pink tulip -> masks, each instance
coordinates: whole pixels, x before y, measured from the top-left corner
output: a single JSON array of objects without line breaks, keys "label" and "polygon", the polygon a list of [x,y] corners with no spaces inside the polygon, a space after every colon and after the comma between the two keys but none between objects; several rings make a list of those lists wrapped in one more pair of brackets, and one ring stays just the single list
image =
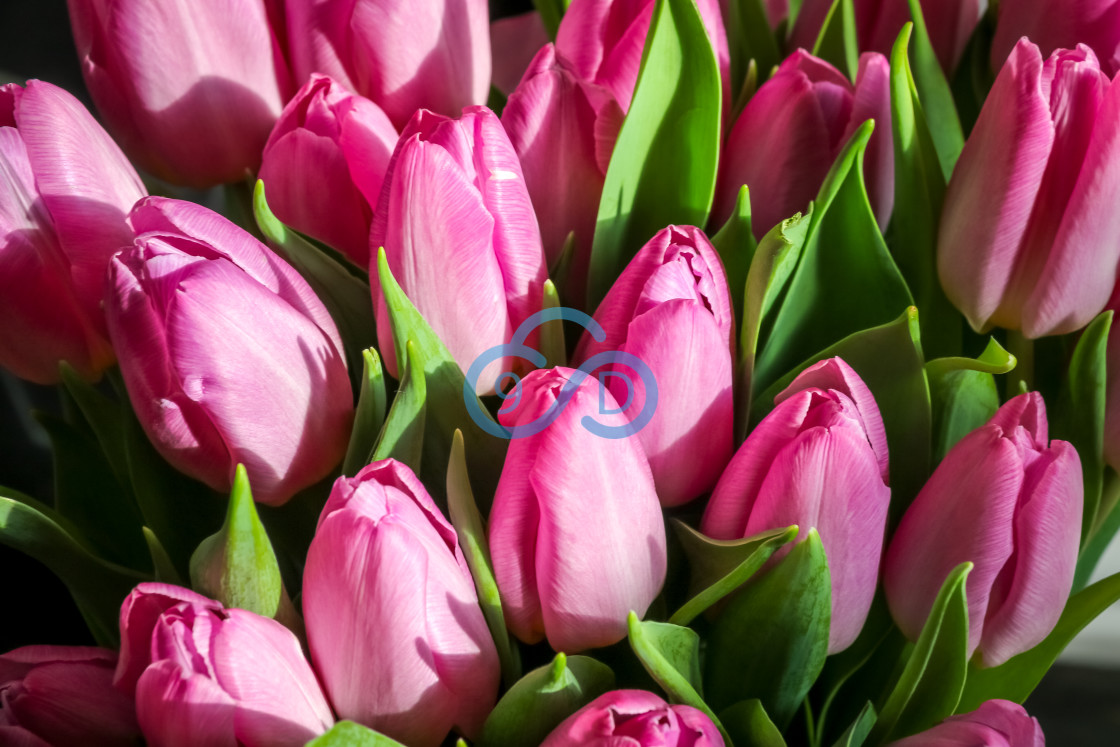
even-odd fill
[{"label": "pink tulip", "polygon": [[301,745],[328,730],[334,721],[328,704],[295,636],[278,622],[241,609],[226,609],[219,603],[184,588],[158,583],[142,583],[125,599],[120,614],[121,652],[115,677],[116,688],[136,697],[136,716],[149,746],[223,745],[268,746]]},{"label": "pink tulip", "polygon": [[503,111],[502,122],[521,162],[527,187],[540,224],[543,243],[549,267],[559,262],[568,234],[574,231],[576,244],[567,277],[559,278],[571,303],[581,307],[586,286],[591,247],[605,175],[623,117],[620,107],[606,88],[580,80],[570,65],[549,43],[536,55]]},{"label": "pink tulip", "polygon": [[420,482],[404,464],[386,459],[363,468],[354,478],[339,477],[322,512],[304,570],[303,607],[312,659],[339,716],[365,724],[413,747],[437,746],[453,727],[470,737],[476,735],[496,700],[499,678],[498,656],[480,608],[473,581],[455,533]]},{"label": "pink tulip", "polygon": [[1045,747],[1045,738],[1037,720],[1031,717],[1021,705],[1005,700],[988,700],[973,712],[949,717],[939,725],[918,734],[891,743],[890,747],[945,747],[981,745],[996,747]]},{"label": "pink tulip", "polygon": [[133,234],[126,217],[132,205],[146,193],[136,173],[115,144],[73,96],[51,84],[33,80],[23,88],[13,84],[0,86],[0,235],[0,353],[0,364],[22,378],[44,384],[59,381],[59,361],[65,360],[87,379],[96,379],[114,359],[100,305],[106,268],[113,253],[131,242]]},{"label": "pink tulip", "polygon": [[800,49],[785,60],[771,79],[752,97],[734,125],[729,136],[718,181],[713,212],[713,225],[720,225],[730,216],[742,184],[750,187],[753,233],[760,238],[778,223],[807,208],[816,195],[836,157],[858,127],[869,118],[876,122],[864,160],[864,171],[870,203],[881,228],[887,224],[893,205],[893,148],[890,113],[889,64],[884,56],[874,53],[862,54],[855,86],[832,65]]},{"label": "pink tulip", "polygon": [[0,744],[38,747],[97,744],[112,747],[134,745],[140,737],[132,699],[111,687],[117,656],[113,651],[91,647],[55,646],[28,646],[0,655]]},{"label": "pink tulip", "polygon": [[531,11],[495,20],[490,25],[491,48],[492,52],[493,86],[507,95],[515,89],[540,49],[549,43],[549,36],[539,12]]},{"label": "pink tulip", "polygon": [[[387,309],[377,281],[376,249],[383,246],[397,282],[444,343],[463,371],[486,349],[508,342],[514,330],[531,314],[539,310],[546,269],[538,225],[516,154],[496,114],[484,107],[469,107],[457,121],[428,111],[418,111],[403,131],[389,166],[371,230],[371,271],[381,351],[394,350]],[[494,377],[479,379],[478,393],[493,392]],[[388,372],[398,374],[394,355],[382,354]]]},{"label": "pink tulip", "polygon": [[775,400],[776,408],[750,433],[719,480],[702,520],[701,531],[717,539],[736,539],[795,524],[804,532],[816,527],[828,560],[832,584],[829,654],[846,649],[856,638],[868,614],[875,591],[889,502],[887,443],[881,417],[874,398],[858,375],[840,358],[830,358],[808,367]]},{"label": "pink tulip", "polygon": [[[642,616],[660,590],[666,575],[666,537],[649,463],[636,437],[605,438],[587,431],[584,420],[589,418],[612,428],[629,421],[617,413],[616,400],[594,378],[574,379],[571,368],[532,371],[520,383],[519,396],[498,415],[503,426],[525,428],[558,408],[560,412],[543,431],[512,439],[490,514],[489,539],[496,578],[509,628],[522,641],[534,644],[546,637],[555,650],[571,653],[615,643],[627,636],[627,616],[631,610]],[[563,388],[567,387],[571,398],[558,403]]]},{"label": "pink tulip", "polygon": [[1120,117],[1120,85],[1111,84],[1090,49],[1080,44],[1076,50],[1057,50],[1043,63],[1038,47],[1024,39],[1018,44],[998,76],[956,166],[946,194],[939,237],[938,268],[947,295],[977,331],[997,326],[1021,331],[1028,338],[1072,332],[1084,326],[1105,306],[1113,287],[1120,258],[1120,212],[1113,208],[1120,200],[1120,131],[1114,126]]},{"label": "pink tulip", "polygon": [[1059,49],[1071,49],[1080,43],[1089,46],[1100,61],[1102,69],[1111,77],[1120,71],[1120,0],[1064,0],[1058,3],[1041,0],[1000,0],[995,34],[991,49],[991,64],[994,69],[999,69],[1022,37],[1026,36],[1041,49],[1041,54],[1047,56]]},{"label": "pink tulip", "polygon": [[698,709],[684,705],[671,705],[652,693],[641,690],[616,690],[602,695],[565,720],[546,739],[540,747],[723,747],[724,740],[712,721]]},{"label": "pink tulip", "polygon": [[407,124],[417,109],[429,109],[448,116],[456,116],[463,107],[485,103],[489,92],[491,69],[488,4],[483,0],[286,0],[290,53],[296,81],[303,83],[313,73],[322,73],[378,104],[398,129]]},{"label": "pink tulip", "polygon": [[327,76],[314,75],[285,107],[265,146],[260,174],[270,206],[280,220],[342,252],[360,266],[365,267],[369,261],[369,231],[373,209],[379,197],[385,172],[397,140],[397,133],[382,110],[368,99],[350,94]]},{"label": "pink tulip", "polygon": [[73,30],[85,81],[103,118],[130,156],[153,174],[169,181],[199,188],[242,180],[258,168],[262,147],[292,88],[284,57],[269,18],[266,0],[211,0],[202,3],[180,0],[153,3],[148,0],[68,0]]},{"label": "pink tulip", "polygon": [[221,491],[230,489],[237,463],[245,464],[256,501],[274,505],[284,503],[297,491],[320,480],[341,460],[349,438],[352,398],[341,342],[328,312],[299,274],[248,233],[199,205],[161,198],[148,198],[137,205],[130,216],[138,234],[134,244],[112,259],[106,305],[110,334],[119,355],[123,377],[139,421],[159,452],[175,467]]},{"label": "pink tulip", "polygon": [[1054,627],[1070,593],[1079,547],[1083,499],[1080,461],[1074,447],[1062,440],[1048,441],[1044,401],[1034,392],[1017,396],[1002,406],[987,424],[966,436],[950,450],[901,520],[886,556],[884,586],[891,611],[903,632],[913,641],[919,635],[943,581],[954,567],[969,560],[975,566],[965,582],[969,616],[969,656],[978,651],[983,666],[996,666],[1041,642]]},{"label": "pink tulip", "polygon": [[[701,230],[688,226],[670,226],[660,232],[638,252],[618,278],[594,315],[607,334],[601,343],[585,333],[573,359],[576,365],[604,351],[619,350],[633,354],[648,365],[657,381],[658,399],[653,419],[637,435],[646,452],[662,506],[681,505],[712,489],[731,456],[733,444],[733,362],[734,315],[721,259]],[[630,384],[622,377],[608,377],[608,387],[617,402],[629,400]],[[646,391],[637,376],[629,412],[640,412],[645,405]]]}]

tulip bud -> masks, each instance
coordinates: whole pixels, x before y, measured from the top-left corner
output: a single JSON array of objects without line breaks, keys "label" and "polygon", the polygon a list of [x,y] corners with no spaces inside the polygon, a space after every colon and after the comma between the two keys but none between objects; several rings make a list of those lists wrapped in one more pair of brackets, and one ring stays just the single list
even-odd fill
[{"label": "tulip bud", "polygon": [[378,104],[398,129],[406,124],[417,109],[429,109],[448,116],[456,116],[463,107],[485,103],[488,96],[491,74],[488,4],[483,0],[286,0],[290,53],[296,81],[304,82],[313,73],[324,73],[348,88]]},{"label": "tulip bud", "polygon": [[0,744],[36,747],[95,744],[110,747],[134,745],[140,737],[132,699],[111,687],[117,656],[113,651],[91,647],[53,646],[28,646],[0,655]]},{"label": "tulip bud", "polygon": [[244,179],[259,166],[262,147],[291,90],[289,74],[263,0],[217,0],[201,3],[174,1],[153,3],[148,0],[68,0],[71,22],[85,81],[102,116],[127,153],[149,172],[168,181],[201,188]]},{"label": "tulip bud", "polygon": [[1046,0],[1000,0],[998,4],[998,18],[991,49],[991,65],[995,69],[999,70],[1020,39],[1025,36],[1039,46],[1042,55],[1048,56],[1057,49],[1071,49],[1082,43],[1091,48],[1100,62],[1102,69],[1112,78],[1120,69],[1120,0],[1065,0],[1059,3]]},{"label": "tulip bud", "polygon": [[496,701],[500,674],[497,652],[478,603],[474,584],[452,526],[443,517],[422,484],[404,464],[386,459],[363,468],[354,478],[339,477],[322,512],[304,571],[303,604],[311,658],[340,717],[360,722],[413,747],[436,747],[454,726],[473,738]]},{"label": "tulip bud", "polygon": [[[371,260],[375,263],[377,248],[383,246],[394,277],[464,371],[487,349],[508,342],[514,330],[531,314],[539,310],[546,271],[539,229],[517,156],[496,114],[484,107],[469,107],[457,121],[426,111],[418,111],[403,131],[389,166],[371,230]],[[394,350],[388,310],[378,284],[373,284],[380,350]],[[478,393],[493,392],[493,376],[478,380]],[[387,354],[382,357],[391,375],[398,376],[395,356]],[[378,276],[374,263],[370,278]]]},{"label": "tulip bud", "polygon": [[591,248],[606,171],[623,118],[621,108],[605,88],[579,79],[568,62],[549,43],[537,54],[503,110],[502,121],[521,163],[527,188],[539,221],[545,253],[550,267],[558,265],[569,233],[574,232],[576,242],[567,277],[560,278],[573,304],[581,306],[586,287]]},{"label": "tulip bud", "polygon": [[773,77],[760,87],[739,116],[730,133],[717,185],[712,222],[718,226],[730,216],[742,184],[750,187],[752,224],[757,239],[779,223],[805,208],[815,198],[836,157],[858,127],[871,118],[876,124],[864,158],[864,170],[871,207],[881,227],[885,227],[893,208],[894,162],[890,112],[889,65],[885,57],[876,53],[862,54],[855,86],[834,66],[800,49],[782,63]]},{"label": "tulip bud", "polygon": [[546,738],[541,747],[583,747],[587,745],[624,745],[636,747],[723,747],[724,741],[719,731],[708,717],[696,708],[684,705],[670,705],[653,693],[641,690],[617,690],[602,695],[565,720]]},{"label": "tulip bud", "polygon": [[1045,747],[1045,738],[1037,720],[1031,717],[1021,705],[1005,700],[988,700],[974,711],[949,717],[940,724],[918,734],[891,743],[889,747],[947,747],[953,745],[998,745],[1002,747]]},{"label": "tulip bud", "polygon": [[1120,85],[1111,84],[1089,47],[1056,51],[1043,63],[1037,46],[1025,39],[1017,45],[998,76],[959,159],[946,192],[939,233],[938,270],[947,295],[978,332],[996,326],[1019,330],[1028,338],[1072,332],[1086,325],[1105,306],[1115,281],[1120,253],[1120,212],[1113,207],[1120,202],[1120,137],[1114,123],[1120,119]]},{"label": "tulip bud", "polygon": [[137,204],[130,217],[138,234],[133,245],[116,256],[111,263],[106,309],[111,337],[118,352],[123,377],[139,421],[158,451],[175,467],[224,493],[230,489],[237,463],[244,463],[258,502],[281,505],[297,491],[320,480],[343,458],[354,406],[341,342],[330,316],[303,278],[253,237],[225,219],[193,203],[152,197]]},{"label": "tulip bud", "polygon": [[119,149],[78,101],[67,92],[51,84],[33,80],[23,88],[13,84],[0,87],[0,262],[0,366],[41,385],[59,381],[59,362],[65,360],[85,378],[95,380],[114,358],[100,305],[108,260],[119,248],[131,242],[133,234],[126,217],[133,204],[146,194],[140,179]]},{"label": "tulip bud", "polygon": [[969,560],[974,566],[965,583],[969,617],[968,655],[978,652],[982,666],[996,666],[1042,641],[1055,626],[1070,592],[1079,548],[1083,493],[1080,463],[1076,450],[1066,441],[1048,441],[1045,405],[1038,392],[1021,394],[1003,405],[986,425],[968,434],[951,449],[902,518],[885,558],[884,586],[891,612],[902,631],[913,641],[919,635],[943,581],[954,567]]},{"label": "tulip bud", "polygon": [[397,132],[381,109],[368,99],[350,94],[327,76],[313,75],[284,109],[264,148],[260,177],[265,184],[270,206],[280,221],[335,248],[364,268],[369,262],[369,231],[373,209],[379,197],[385,172],[397,140]]},{"label": "tulip bud", "polygon": [[237,744],[248,747],[299,746],[328,730],[334,721],[328,704],[295,636],[278,622],[241,609],[229,608],[185,588],[157,583],[142,583],[125,599],[120,613],[121,651],[115,677],[115,687],[136,697],[136,715],[148,745]]},{"label": "tulip bud", "polygon": [[511,440],[490,516],[489,539],[495,574],[509,630],[524,642],[535,643],[546,637],[553,648],[568,654],[615,643],[627,636],[627,614],[632,610],[641,617],[661,589],[666,573],[666,540],[662,516],[649,466],[639,441],[633,437],[600,437],[585,428],[587,418],[611,428],[625,423],[610,392],[592,377],[579,380],[570,368],[532,371],[519,384],[514,405],[499,412],[500,422],[508,428],[525,427],[545,417],[555,417],[542,431]]},{"label": "tulip bud", "polygon": [[827,557],[831,580],[831,623],[828,653],[845,650],[856,638],[868,614],[875,591],[889,502],[887,443],[881,417],[873,396],[858,375],[840,358],[830,358],[808,367],[775,400],[776,408],[750,433],[719,480],[701,522],[702,532],[716,539],[736,539],[795,524],[804,532],[816,527]]},{"label": "tulip bud", "polygon": [[[607,335],[601,343],[585,333],[573,359],[577,364],[607,350],[620,350],[634,355],[648,365],[658,385],[657,408],[649,424],[636,434],[646,452],[662,506],[671,507],[691,500],[712,489],[730,458],[733,446],[733,376],[732,347],[734,319],[726,277],[718,254],[700,229],[688,226],[670,226],[660,232],[638,252],[613,285],[594,315]],[[617,402],[632,401],[626,412],[641,412],[647,395],[641,380],[632,384],[621,376],[608,377],[608,387]]]}]

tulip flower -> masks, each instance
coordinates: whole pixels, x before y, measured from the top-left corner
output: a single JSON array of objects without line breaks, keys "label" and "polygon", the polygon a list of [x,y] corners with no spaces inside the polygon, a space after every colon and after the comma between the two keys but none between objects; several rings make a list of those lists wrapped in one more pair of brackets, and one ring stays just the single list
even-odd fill
[{"label": "tulip flower", "polygon": [[259,166],[262,147],[292,88],[285,60],[269,18],[269,0],[217,0],[199,3],[188,0],[68,0],[71,22],[85,81],[99,110],[125,151],[148,172],[168,181],[201,188],[244,179]]},{"label": "tulip flower", "polygon": [[237,464],[244,463],[257,501],[276,506],[326,475],[341,459],[347,445],[352,414],[352,396],[340,338],[325,308],[299,274],[254,238],[220,216],[196,204],[151,197],[137,204],[130,217],[138,237],[111,262],[106,309],[110,331],[133,408],[156,449],[175,467],[218,490],[229,491]]},{"label": "tulip flower", "polygon": [[[594,315],[607,335],[601,343],[585,333],[573,359],[578,364],[606,350],[621,350],[635,355],[650,367],[658,386],[657,408],[649,424],[636,434],[646,452],[662,506],[670,507],[684,503],[712,489],[730,458],[733,446],[733,362],[734,313],[720,257],[701,230],[688,226],[670,226],[660,232],[638,252],[613,285]],[[628,380],[613,375],[606,380],[613,396],[620,403],[632,399],[628,412],[641,412],[647,395],[639,379],[631,393]]]},{"label": "tulip flower", "polygon": [[954,567],[969,560],[974,566],[966,581],[969,622],[968,654],[977,653],[982,666],[996,666],[1042,641],[1055,626],[1070,593],[1079,548],[1083,494],[1080,461],[1074,446],[1059,440],[1048,441],[1045,404],[1037,392],[1021,394],[1003,405],[986,425],[973,431],[951,449],[902,518],[886,555],[884,585],[891,613],[906,637],[916,641],[944,580]]},{"label": "tulip flower", "polygon": [[858,375],[840,358],[829,358],[808,368],[775,398],[776,408],[750,433],[719,480],[702,519],[701,530],[715,539],[736,539],[795,524],[804,532],[816,527],[827,557],[831,580],[831,623],[828,653],[845,650],[856,638],[868,614],[875,591],[890,498],[887,445],[883,424],[874,398]]},{"label": "tulip flower", "polygon": [[889,65],[885,57],[876,53],[862,54],[855,86],[832,65],[800,49],[785,60],[774,75],[753,96],[731,129],[718,180],[713,211],[713,225],[720,225],[731,214],[741,185],[750,186],[752,225],[757,239],[778,223],[807,208],[816,195],[836,157],[858,127],[869,118],[877,122],[864,158],[864,171],[871,207],[881,227],[887,225],[893,205],[894,161],[890,113]]},{"label": "tulip flower", "polygon": [[949,717],[940,724],[916,735],[892,742],[890,747],[944,747],[976,745],[990,745],[1002,747],[1045,747],[1045,738],[1037,720],[1031,717],[1021,705],[1005,700],[988,700],[974,711]]},{"label": "tulip flower", "polygon": [[125,599],[120,613],[121,651],[115,677],[116,688],[136,697],[136,715],[148,745],[243,745],[247,747],[300,746],[329,729],[335,719],[296,637],[278,622],[241,609],[226,609],[219,603],[184,588],[160,583],[142,583]]},{"label": "tulip flower", "polygon": [[585,418],[613,428],[626,423],[612,395],[594,378],[579,379],[571,368],[532,371],[520,382],[517,395],[498,415],[505,428],[527,427],[545,417],[556,417],[544,430],[511,441],[490,514],[489,540],[494,568],[508,627],[515,636],[530,644],[546,638],[555,650],[571,653],[615,643],[626,637],[628,612],[643,615],[660,590],[666,575],[666,542],[664,526],[650,468],[640,443],[635,437],[605,438],[586,429]]},{"label": "tulip flower", "polygon": [[506,95],[510,94],[516,87],[540,49],[551,42],[539,12],[534,11],[497,19],[490,24],[490,31],[492,55],[493,86]]},{"label": "tulip flower", "polygon": [[527,188],[540,223],[543,244],[549,266],[557,266],[570,231],[575,233],[575,247],[566,278],[559,278],[571,303],[581,307],[586,287],[591,248],[606,171],[623,118],[622,110],[606,88],[580,80],[570,65],[549,43],[533,59],[521,82],[510,96],[502,115],[502,121],[521,163]]},{"label": "tulip flower", "polygon": [[[376,250],[383,246],[394,277],[464,371],[486,349],[508,342],[513,332],[529,315],[539,310],[546,269],[538,225],[516,154],[496,114],[484,107],[469,107],[457,121],[426,111],[418,111],[403,131],[385,177],[385,183],[371,229],[371,279],[377,279]],[[394,350],[387,308],[378,283],[374,283],[374,300],[381,351]],[[478,381],[479,393],[493,392],[494,380],[492,376]],[[398,374],[394,355],[382,354],[388,372]]]},{"label": "tulip flower", "polygon": [[1024,39],[1017,45],[998,76],[959,159],[946,192],[939,233],[938,270],[946,294],[978,332],[996,326],[1019,331],[1029,338],[1072,332],[1084,326],[1105,306],[1115,281],[1120,253],[1120,212],[1113,208],[1120,200],[1120,141],[1115,124],[1120,118],[1120,85],[1111,84],[1089,47],[1056,51],[1044,62],[1036,45]]},{"label": "tulip flower", "polygon": [[1100,62],[1102,69],[1112,78],[1120,69],[1120,0],[1067,0],[1057,3],[1040,0],[1001,0],[998,4],[998,18],[991,49],[991,64],[994,69],[999,69],[1021,38],[1025,36],[1039,46],[1042,55],[1048,56],[1057,49],[1072,49],[1078,44],[1085,44],[1093,50]]},{"label": "tulip flower", "polygon": [[43,385],[59,381],[59,361],[65,361],[87,379],[96,379],[114,359],[100,305],[108,260],[119,248],[131,242],[133,234],[126,217],[132,205],[146,193],[135,171],[112,140],[73,96],[51,84],[33,80],[23,88],[13,84],[0,86],[0,225],[0,343],[0,365],[21,377]]},{"label": "tulip flower", "polygon": [[326,74],[346,87],[378,104],[398,129],[404,126],[418,109],[424,108],[455,117],[466,106],[482,104],[487,100],[491,75],[488,3],[483,0],[286,0],[289,47],[295,79],[303,83],[314,72]]},{"label": "tulip flower", "polygon": [[653,693],[641,690],[617,690],[602,695],[565,720],[546,738],[541,747],[608,747],[612,745],[623,745],[630,747],[723,747],[724,741],[719,731],[708,717],[696,708],[684,705],[670,705]]},{"label": "tulip flower", "polygon": [[413,747],[436,747],[453,727],[474,738],[495,703],[500,676],[497,652],[480,609],[473,581],[453,528],[443,517],[422,484],[406,466],[392,459],[369,464],[353,478],[341,477],[336,482],[321,515],[304,569],[303,608],[312,659],[339,717],[354,720]]},{"label": "tulip flower", "polygon": [[0,655],[0,744],[36,747],[94,744],[115,747],[134,745],[140,737],[132,699],[111,687],[117,659],[116,652],[100,648],[68,646],[28,646]]},{"label": "tulip flower", "polygon": [[384,175],[397,140],[397,132],[381,109],[369,100],[349,93],[327,76],[313,75],[284,109],[265,146],[260,173],[271,208],[284,223],[339,250],[361,267],[369,263],[369,232],[373,209],[379,199]]}]

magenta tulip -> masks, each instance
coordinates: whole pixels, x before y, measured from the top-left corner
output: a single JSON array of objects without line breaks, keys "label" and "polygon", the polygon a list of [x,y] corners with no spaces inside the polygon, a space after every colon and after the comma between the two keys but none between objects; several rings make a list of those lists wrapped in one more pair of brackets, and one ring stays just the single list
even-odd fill
[{"label": "magenta tulip", "polygon": [[1088,47],[1055,51],[1044,63],[1037,46],[1025,39],[1018,44],[998,76],[956,166],[946,194],[939,232],[938,263],[940,279],[948,296],[978,332],[996,326],[1020,331],[1029,338],[1072,332],[1084,326],[1105,306],[1115,281],[1120,252],[1120,177],[1120,85],[1111,84]]},{"label": "magenta tulip", "polygon": [[539,12],[531,11],[495,20],[490,26],[493,77],[492,85],[507,96],[515,89],[540,49],[549,43],[550,39]]},{"label": "magenta tulip", "polygon": [[964,437],[950,450],[901,520],[886,556],[884,585],[890,609],[901,630],[913,641],[918,637],[943,581],[954,567],[969,560],[975,566],[965,582],[969,616],[969,656],[977,652],[983,666],[996,666],[1041,642],[1054,627],[1070,593],[1079,548],[1083,495],[1080,462],[1076,451],[1067,441],[1048,441],[1045,405],[1039,393],[1024,393],[1004,404],[987,424]]},{"label": "magenta tulip", "polygon": [[1080,43],[1089,46],[1099,59],[1102,69],[1112,78],[1120,69],[1120,0],[1063,0],[1059,3],[1048,0],[1000,0],[995,34],[991,49],[991,62],[994,69],[999,69],[1022,37],[1026,36],[1041,49],[1041,55],[1048,56],[1057,49],[1071,49]]},{"label": "magenta tulip", "polygon": [[112,254],[132,241],[133,233],[126,218],[133,204],[147,194],[136,173],[112,140],[73,96],[52,84],[31,80],[24,89],[11,83],[0,88],[0,243],[0,364],[22,378],[44,384],[59,381],[59,361],[66,361],[87,379],[95,379],[115,360],[100,305],[106,269]]},{"label": "magenta tulip", "polygon": [[[636,434],[647,455],[662,506],[681,505],[712,489],[731,456],[733,445],[733,361],[734,314],[720,257],[701,230],[688,226],[671,226],[661,231],[633,257],[594,314],[607,336],[598,343],[586,332],[573,358],[576,365],[604,351],[619,350],[633,354],[647,364],[658,382],[657,408],[650,423]],[[609,389],[618,403],[633,399],[626,412],[637,413],[645,406],[646,392],[640,378],[634,377],[633,385],[620,375],[607,378]],[[623,374],[629,369],[615,366]]]},{"label": "magenta tulip", "polygon": [[229,490],[238,462],[245,465],[256,500],[276,506],[323,477],[341,460],[348,442],[352,411],[352,396],[340,338],[325,308],[299,274],[248,233],[199,205],[161,198],[150,198],[139,203],[130,216],[138,235],[133,245],[112,259],[106,309],[111,337],[118,352],[123,377],[139,421],[159,452],[175,467],[219,490]]},{"label": "magenta tulip", "polygon": [[0,744],[33,747],[80,745],[103,745],[107,747],[125,747],[136,743],[141,736],[132,699],[111,686],[118,656],[113,651],[91,647],[53,646],[28,646],[0,655]]},{"label": "magenta tulip", "polygon": [[373,209],[379,198],[385,173],[398,137],[397,132],[381,109],[369,100],[349,93],[327,76],[314,75],[285,107],[265,146],[260,174],[270,206],[280,220],[342,252],[360,266],[365,267],[369,261],[369,232]]},{"label": "magenta tulip", "polygon": [[157,583],[142,583],[125,599],[120,613],[121,651],[115,678],[117,689],[136,697],[136,715],[148,745],[191,745],[300,746],[329,729],[335,719],[296,637],[280,623],[245,610],[229,608],[185,588]]},{"label": "magenta tulip", "polygon": [[463,107],[485,103],[489,91],[491,72],[488,4],[483,0],[286,0],[289,46],[295,79],[302,84],[313,73],[322,73],[378,104],[398,129],[404,126],[419,108],[429,109],[448,116],[457,116]]},{"label": "magenta tulip", "polygon": [[496,701],[500,670],[496,650],[479,606],[474,584],[454,531],[411,470],[392,459],[368,465],[352,478],[338,478],[320,517],[304,570],[303,605],[312,660],[340,717],[360,722],[413,747],[436,747],[453,727],[473,738]]},{"label": "magenta tulip", "polygon": [[641,690],[617,690],[602,695],[565,720],[546,738],[541,747],[724,747],[724,740],[712,721],[698,709],[684,705],[670,705],[653,693]]},{"label": "magenta tulip", "polygon": [[988,700],[974,711],[949,717],[939,725],[918,734],[891,743],[890,747],[972,747],[976,745],[995,747],[1045,747],[1045,738],[1037,720],[1031,717],[1020,704],[1004,700]]},{"label": "magenta tulip", "polygon": [[[575,379],[571,368],[532,371],[520,382],[519,395],[498,416],[506,428],[527,427],[558,407],[560,411],[544,430],[512,439],[490,514],[489,539],[496,578],[509,628],[522,641],[533,644],[545,638],[555,650],[572,653],[616,643],[626,637],[628,612],[643,615],[660,590],[666,575],[666,537],[650,466],[636,437],[604,438],[587,430],[583,421],[587,417],[609,427],[618,427],[629,420],[618,413],[614,398],[595,378]],[[565,386],[571,397],[557,403]]]},{"label": "magenta tulip", "polygon": [[889,501],[887,444],[881,417],[874,398],[858,375],[840,358],[829,358],[808,368],[775,398],[776,408],[750,433],[719,480],[702,520],[701,531],[715,539],[736,539],[795,524],[806,534],[811,527],[817,529],[828,560],[832,586],[829,654],[844,650],[856,639],[869,611],[876,587]]},{"label": "magenta tulip", "polygon": [[881,227],[887,225],[893,205],[894,161],[890,113],[889,64],[881,54],[862,54],[855,86],[832,65],[800,49],[785,60],[774,75],[753,95],[730,132],[720,172],[713,211],[713,225],[720,225],[731,214],[741,185],[749,185],[754,233],[760,238],[778,223],[807,208],[816,195],[837,155],[858,127],[869,118],[876,122],[864,159],[864,171],[871,207]]},{"label": "magenta tulip", "polygon": [[242,180],[259,166],[262,147],[292,88],[288,69],[270,20],[266,0],[209,0],[202,3],[178,0],[153,3],[148,0],[68,0],[71,22],[85,80],[99,110],[127,153],[152,174],[172,182],[198,187]]},{"label": "magenta tulip", "polygon": [[[540,309],[546,270],[539,229],[516,152],[511,145],[498,117],[486,107],[469,107],[457,121],[428,111],[418,111],[403,132],[388,168],[371,230],[371,266],[379,342],[388,372],[398,375],[387,308],[377,280],[376,249],[384,246],[388,263],[398,283],[443,342],[463,371],[486,349],[508,342],[514,330],[530,315]],[[479,393],[493,392],[494,379],[492,375],[478,380]]]}]

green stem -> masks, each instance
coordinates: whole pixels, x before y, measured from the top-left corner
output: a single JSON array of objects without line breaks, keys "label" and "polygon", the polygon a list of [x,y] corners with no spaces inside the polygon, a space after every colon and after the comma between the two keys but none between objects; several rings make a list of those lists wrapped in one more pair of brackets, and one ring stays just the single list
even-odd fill
[{"label": "green stem", "polygon": [[1007,399],[1018,396],[1024,389],[1028,391],[1034,388],[1034,341],[1023,336],[1019,330],[1008,330],[1007,335],[1007,349],[1017,360],[1016,366],[1007,376]]},{"label": "green stem", "polygon": [[803,706],[806,722],[806,729],[808,741],[811,747],[819,747],[819,735],[818,735],[811,705],[807,695],[803,702]]}]

